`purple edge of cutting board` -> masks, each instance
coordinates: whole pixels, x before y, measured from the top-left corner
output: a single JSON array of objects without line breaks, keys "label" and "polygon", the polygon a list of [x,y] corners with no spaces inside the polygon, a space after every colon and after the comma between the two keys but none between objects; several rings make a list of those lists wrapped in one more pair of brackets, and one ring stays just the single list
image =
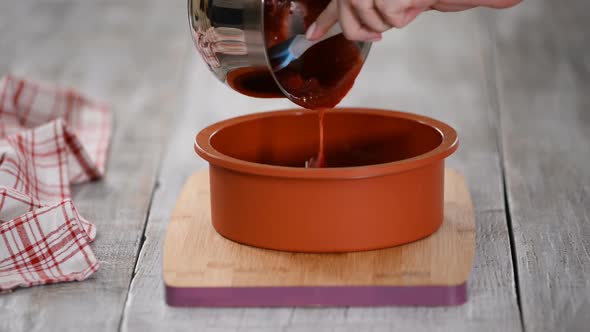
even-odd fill
[{"label": "purple edge of cutting board", "polygon": [[271,287],[173,287],[165,284],[165,293],[167,305],[177,307],[254,307],[277,306],[452,306],[464,304],[467,300],[467,283],[454,286],[343,286]]}]

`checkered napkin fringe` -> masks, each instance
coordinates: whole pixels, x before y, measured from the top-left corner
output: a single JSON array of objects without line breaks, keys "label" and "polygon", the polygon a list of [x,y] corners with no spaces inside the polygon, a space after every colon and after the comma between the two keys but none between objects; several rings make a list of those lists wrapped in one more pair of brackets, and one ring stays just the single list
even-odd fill
[{"label": "checkered napkin fringe", "polygon": [[44,284],[85,279],[99,268],[99,263],[89,245],[97,235],[95,226],[80,216],[71,200],[70,185],[98,178],[104,174],[111,128],[110,111],[104,106],[97,104],[70,90],[58,90],[7,75],[0,82],[0,292],[5,292],[17,287],[27,287]]}]

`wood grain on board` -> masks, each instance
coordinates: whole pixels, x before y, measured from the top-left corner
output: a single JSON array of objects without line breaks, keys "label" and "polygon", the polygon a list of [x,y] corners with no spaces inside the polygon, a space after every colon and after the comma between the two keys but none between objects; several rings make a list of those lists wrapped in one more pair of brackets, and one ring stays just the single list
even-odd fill
[{"label": "wood grain on board", "polygon": [[200,171],[191,176],[185,185],[169,222],[167,238],[164,246],[163,267],[164,281],[168,287],[183,288],[225,287],[354,286],[454,286],[464,284],[469,277],[475,248],[475,230],[471,197],[462,176],[455,171],[447,170],[445,174],[445,219],[440,229],[425,239],[412,243],[387,249],[343,254],[303,254],[261,249],[243,245],[225,239],[215,231],[211,223],[208,171]]}]

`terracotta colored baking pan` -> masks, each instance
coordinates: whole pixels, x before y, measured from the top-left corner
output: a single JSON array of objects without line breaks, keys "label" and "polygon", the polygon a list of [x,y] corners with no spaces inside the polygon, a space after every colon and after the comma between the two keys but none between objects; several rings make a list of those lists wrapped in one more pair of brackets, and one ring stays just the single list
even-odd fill
[{"label": "terracotta colored baking pan", "polygon": [[216,123],[202,130],[196,137],[195,151],[210,164],[211,212],[213,227],[223,236],[237,242],[263,248],[302,252],[350,252],[389,247],[414,241],[426,237],[437,230],[443,221],[444,183],[444,160],[458,148],[457,134],[453,128],[437,120],[414,114],[375,109],[346,108],[327,111],[324,118],[325,149],[328,168],[304,169],[305,161],[316,154],[319,140],[317,112],[298,109],[252,114]]}]

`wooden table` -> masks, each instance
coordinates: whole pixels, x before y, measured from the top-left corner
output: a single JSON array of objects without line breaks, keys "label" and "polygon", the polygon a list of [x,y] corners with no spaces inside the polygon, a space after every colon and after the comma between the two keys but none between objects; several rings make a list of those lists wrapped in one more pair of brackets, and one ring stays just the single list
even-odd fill
[{"label": "wooden table", "polygon": [[472,331],[555,331],[587,329],[590,323],[590,24],[587,1],[528,1],[509,11],[475,10],[457,14],[426,13],[405,30],[388,32],[383,42],[376,44],[353,90],[342,104],[397,109],[434,116],[456,127],[461,137],[461,150],[448,162],[467,176],[474,199],[477,229],[477,251],[470,286],[470,301],[463,306],[447,308],[385,308],[173,309],[164,303],[160,261],[167,220],[183,181],[193,172],[206,164],[192,153],[193,134],[209,123],[240,114],[292,106],[284,100],[258,100],[240,96],[216,81],[196,54],[188,33],[184,1],[72,1],[4,1],[0,1],[0,71],[75,87],[112,105],[116,120],[108,173],[103,181],[77,186],[74,199],[80,212],[98,226],[98,240],[92,245],[103,266],[88,281],[22,289],[0,297],[0,331],[164,331],[181,330],[208,331],[402,331],[459,330]]}]

